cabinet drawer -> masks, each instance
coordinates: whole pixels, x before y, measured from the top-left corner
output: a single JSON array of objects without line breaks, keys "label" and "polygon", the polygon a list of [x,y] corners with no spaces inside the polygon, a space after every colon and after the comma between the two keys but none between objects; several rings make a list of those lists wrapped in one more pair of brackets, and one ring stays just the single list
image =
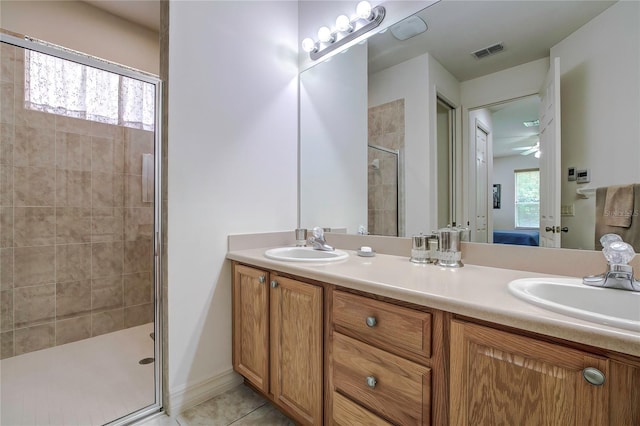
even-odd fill
[{"label": "cabinet drawer", "polygon": [[333,334],[333,381],[335,389],[346,395],[366,408],[395,423],[405,425],[429,424],[430,416],[430,369],[338,333]]},{"label": "cabinet drawer", "polygon": [[330,424],[338,426],[357,426],[361,425],[380,426],[390,426],[392,425],[364,408],[338,393],[333,392],[333,408],[332,406],[333,418]]},{"label": "cabinet drawer", "polygon": [[431,338],[432,318],[431,314],[398,306],[388,303],[338,291],[334,291],[333,296],[333,323],[336,330],[346,334],[357,336],[361,340],[405,357],[420,361],[429,359],[431,355]]}]

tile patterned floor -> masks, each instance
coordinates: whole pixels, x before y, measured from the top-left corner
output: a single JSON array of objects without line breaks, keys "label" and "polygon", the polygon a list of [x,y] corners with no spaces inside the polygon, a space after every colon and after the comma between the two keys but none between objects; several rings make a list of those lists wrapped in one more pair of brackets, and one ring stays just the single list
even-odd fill
[{"label": "tile patterned floor", "polygon": [[174,419],[165,416],[157,417],[139,425],[140,426],[249,426],[255,425],[266,426],[291,426],[296,424],[281,413],[267,401],[248,387],[241,385],[229,391],[189,409]]}]

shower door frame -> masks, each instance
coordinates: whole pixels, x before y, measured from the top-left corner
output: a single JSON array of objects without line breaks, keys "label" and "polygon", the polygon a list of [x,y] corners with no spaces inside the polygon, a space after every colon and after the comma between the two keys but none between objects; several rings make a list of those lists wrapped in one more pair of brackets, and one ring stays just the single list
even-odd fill
[{"label": "shower door frame", "polygon": [[41,53],[145,82],[154,85],[155,89],[154,134],[154,228],[153,244],[154,258],[154,354],[155,360],[154,365],[155,403],[139,409],[107,424],[113,426],[125,425],[159,412],[164,408],[162,404],[163,374],[163,322],[162,263],[162,230],[161,191],[162,161],[163,155],[161,141],[161,134],[162,100],[163,86],[160,78],[151,74],[98,58],[40,40],[28,37],[21,38],[0,31],[0,41],[15,46]]},{"label": "shower door frame", "polygon": [[[370,148],[385,152],[396,156],[396,231],[398,237],[404,237],[405,232],[404,189],[404,159],[403,150],[389,148],[374,144],[368,143],[366,148]],[[367,192],[370,191],[368,187]]]}]

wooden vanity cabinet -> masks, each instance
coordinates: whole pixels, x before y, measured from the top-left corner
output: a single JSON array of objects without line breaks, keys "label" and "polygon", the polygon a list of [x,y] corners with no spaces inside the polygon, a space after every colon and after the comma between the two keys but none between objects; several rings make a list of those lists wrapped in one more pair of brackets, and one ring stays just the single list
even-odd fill
[{"label": "wooden vanity cabinet", "polygon": [[[271,271],[233,263],[233,365],[235,370],[297,423],[305,425],[479,425],[549,425],[640,426],[640,358],[615,353],[470,319],[456,318],[452,314],[321,283],[309,283]],[[584,376],[585,368],[592,381],[601,373],[605,381],[600,385],[589,383]]]},{"label": "wooden vanity cabinet", "polygon": [[234,263],[233,296],[233,364],[235,371],[242,375],[249,383],[262,392],[291,417],[303,425],[321,425],[323,420],[323,288],[259,269]]},{"label": "wooden vanity cabinet", "polygon": [[[482,424],[559,425],[629,426],[640,424],[640,366],[624,363],[570,347],[463,321],[452,320],[450,330],[450,425]],[[583,375],[585,368],[588,376],[591,371],[592,380],[599,380],[598,374],[602,374],[603,384],[590,384]]]},{"label": "wooden vanity cabinet", "polygon": [[265,393],[269,392],[269,288],[269,273],[266,271],[241,265],[234,264],[233,294],[233,368],[256,388]]},{"label": "wooden vanity cabinet", "polygon": [[[331,300],[331,311],[328,394],[328,423],[334,425],[380,424],[413,425],[444,424],[446,417],[441,410],[436,410],[437,415],[432,418],[433,400],[440,402],[446,393],[446,388],[440,346],[442,331],[439,326],[434,330],[434,323],[441,324],[442,312],[415,309],[386,301],[334,289]],[[432,347],[434,339],[439,342],[437,348]]]}]

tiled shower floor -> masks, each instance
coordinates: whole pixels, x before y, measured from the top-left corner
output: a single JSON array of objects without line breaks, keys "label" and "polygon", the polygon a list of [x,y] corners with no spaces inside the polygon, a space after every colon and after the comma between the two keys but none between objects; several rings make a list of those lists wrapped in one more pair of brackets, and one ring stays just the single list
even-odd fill
[{"label": "tiled shower floor", "polygon": [[154,356],[154,346],[150,335],[153,331],[153,323],[143,325],[84,340],[10,358],[0,361],[0,423],[4,426],[62,425],[101,425],[148,405],[154,403],[154,363],[139,365],[141,359]]}]

